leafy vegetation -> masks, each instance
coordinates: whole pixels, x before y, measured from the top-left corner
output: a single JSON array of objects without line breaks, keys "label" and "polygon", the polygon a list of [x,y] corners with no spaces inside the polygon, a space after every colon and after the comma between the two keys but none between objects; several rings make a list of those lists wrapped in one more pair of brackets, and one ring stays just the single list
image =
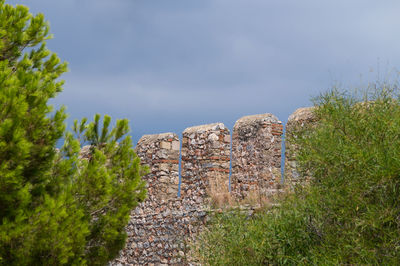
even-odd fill
[{"label": "leafy vegetation", "polygon": [[295,192],[286,196],[279,207],[266,209],[252,216],[234,212],[228,212],[218,215],[214,218],[209,230],[203,234],[200,246],[200,254],[205,263],[214,265],[309,264],[335,265],[340,264],[363,264],[398,265],[400,261],[400,108],[399,88],[397,84],[377,83],[371,85],[362,95],[351,92],[334,89],[314,99],[316,116],[318,122],[316,126],[299,128],[288,138],[299,147],[298,155],[299,171],[302,177],[311,176],[310,185],[298,186]]},{"label": "leafy vegetation", "polygon": [[[96,115],[93,122],[89,123],[84,119],[79,123],[75,122],[72,133],[65,132],[65,121],[66,116],[64,108],[54,111],[48,103],[49,99],[53,98],[62,90],[63,82],[59,78],[67,69],[66,63],[62,63],[56,54],[50,52],[46,47],[45,41],[50,38],[49,27],[42,14],[34,16],[30,14],[28,8],[20,5],[14,7],[0,0],[0,199],[0,264],[9,265],[46,265],[77,264],[102,265],[117,255],[125,242],[126,234],[124,228],[128,221],[130,210],[143,200],[146,192],[141,176],[146,173],[133,149],[127,120],[117,120],[115,127],[110,127],[111,120],[110,116],[104,116],[102,125],[100,115]],[[90,155],[85,159],[79,159],[79,151],[84,144],[90,145]],[[59,152],[55,147],[60,138],[65,140]]]}]

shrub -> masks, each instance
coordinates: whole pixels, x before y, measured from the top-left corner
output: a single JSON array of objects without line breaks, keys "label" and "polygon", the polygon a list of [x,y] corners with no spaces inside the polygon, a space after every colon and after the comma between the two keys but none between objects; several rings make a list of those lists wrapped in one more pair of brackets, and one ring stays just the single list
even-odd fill
[{"label": "shrub", "polygon": [[313,177],[309,185],[297,188],[295,193],[287,195],[279,207],[268,209],[252,217],[231,213],[226,213],[216,217],[209,230],[202,235],[201,254],[204,261],[212,265],[227,264],[239,265],[244,264],[254,265],[267,264],[370,264],[395,265],[400,262],[400,207],[398,201],[400,197],[400,113],[399,90],[397,84],[377,83],[371,85],[361,96],[355,93],[334,89],[315,98],[315,115],[318,121],[317,126],[298,129],[290,139],[300,148],[297,157],[300,175]]}]

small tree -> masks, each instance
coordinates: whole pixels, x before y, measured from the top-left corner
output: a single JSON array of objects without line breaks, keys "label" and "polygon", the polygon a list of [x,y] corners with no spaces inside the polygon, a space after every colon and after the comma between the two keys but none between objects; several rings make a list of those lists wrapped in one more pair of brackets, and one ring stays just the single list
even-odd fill
[{"label": "small tree", "polygon": [[[49,27],[42,14],[32,15],[27,7],[18,5],[14,7],[0,0],[0,264],[15,265],[38,264],[54,265],[63,264],[87,264],[94,265],[103,264],[115,257],[123,246],[126,236],[124,228],[128,221],[130,210],[143,200],[146,192],[141,176],[146,173],[133,149],[127,120],[118,120],[115,127],[110,128],[111,118],[105,115],[101,129],[99,114],[88,125],[84,118],[81,123],[75,122],[72,133],[65,133],[65,120],[66,116],[64,108],[54,111],[48,103],[49,99],[53,98],[62,90],[63,82],[59,78],[67,69],[66,63],[62,63],[56,54],[50,52],[46,47],[45,41],[50,38]],[[90,159],[79,159],[79,152],[83,144],[90,145]],[[64,144],[58,153],[55,147],[57,142],[64,137]]]}]

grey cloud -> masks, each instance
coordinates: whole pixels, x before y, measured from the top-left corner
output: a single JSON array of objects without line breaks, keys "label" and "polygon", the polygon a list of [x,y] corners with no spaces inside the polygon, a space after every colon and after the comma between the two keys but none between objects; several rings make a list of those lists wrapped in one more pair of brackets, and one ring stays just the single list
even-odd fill
[{"label": "grey cloud", "polygon": [[58,0],[15,0],[9,2],[26,4],[35,12],[43,12],[50,21],[56,39],[49,41],[49,47],[70,63],[71,72],[66,75],[67,82],[64,92],[53,103],[68,105],[71,116],[90,115],[95,112],[107,113],[130,118],[137,129],[136,134],[179,130],[192,125],[220,121],[232,125],[239,116],[255,113],[272,112],[284,121],[295,108],[310,104],[310,97],[338,82],[348,85],[358,84],[362,73],[362,82],[375,79],[378,72],[388,71],[399,66],[400,58],[398,51],[400,40],[397,30],[400,21],[397,12],[400,8],[400,1],[345,0],[331,1],[305,0],[203,0],[199,1],[177,0],[168,1],[162,0]]}]

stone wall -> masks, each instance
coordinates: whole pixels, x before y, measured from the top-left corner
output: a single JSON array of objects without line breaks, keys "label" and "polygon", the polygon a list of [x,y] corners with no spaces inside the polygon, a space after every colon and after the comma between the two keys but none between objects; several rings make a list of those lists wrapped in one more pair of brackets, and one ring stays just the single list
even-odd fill
[{"label": "stone wall", "polygon": [[110,264],[113,265],[197,265],[196,260],[190,257],[189,246],[197,234],[202,229],[206,222],[208,211],[206,208],[188,208],[184,209],[180,198],[174,199],[170,199],[154,206],[154,209],[146,209],[142,206],[135,209],[132,214],[126,229],[128,234],[128,238],[125,248],[120,252],[120,256]]},{"label": "stone wall", "polygon": [[295,136],[296,131],[307,126],[312,126],[316,120],[315,115],[313,115],[313,107],[305,107],[298,109],[293,113],[289,116],[288,121],[286,125],[286,131],[285,154],[285,184],[288,188],[292,190],[295,186],[301,182],[305,182],[307,180],[300,180],[300,176],[296,169],[297,168],[296,155],[296,151],[298,149],[289,139]]},{"label": "stone wall", "polygon": [[150,173],[143,178],[147,183],[148,195],[155,198],[150,201],[159,201],[166,200],[177,197],[179,186],[179,160],[180,144],[179,137],[173,133],[162,133],[164,134],[148,135],[144,135],[139,141],[136,147],[136,153],[141,159],[141,163],[144,164],[149,165],[150,169]]},{"label": "stone wall", "polygon": [[194,205],[183,208],[182,199],[177,197],[179,186],[179,162],[180,142],[178,136],[173,133],[162,133],[164,134],[146,135],[141,138],[137,144],[136,151],[142,163],[149,166],[150,173],[142,178],[147,182],[148,195],[147,199],[136,208],[131,214],[130,220],[126,229],[128,236],[126,246],[121,252],[119,257],[110,264],[114,265],[179,265],[186,264],[192,260],[188,258],[187,247],[188,243],[198,231],[205,222],[206,213],[205,208],[195,208]]},{"label": "stone wall", "polygon": [[229,189],[230,147],[230,131],[221,123],[191,127],[184,130],[182,141],[182,172],[181,176],[182,182],[181,192],[185,202],[189,199],[192,206],[194,200],[196,204],[209,204],[211,195],[227,193]]},{"label": "stone wall", "polygon": [[[216,209],[215,200],[222,196],[228,196],[241,204],[240,208],[251,209],[255,207],[243,200],[253,193],[261,197],[269,197],[278,191],[281,180],[281,151],[282,123],[272,113],[241,117],[234,126],[232,138],[232,162],[231,161],[231,138],[229,130],[222,123],[218,123],[187,128],[182,135],[182,147],[180,151],[179,137],[173,133],[168,133],[142,136],[137,145],[136,151],[142,162],[149,166],[150,173],[143,178],[147,181],[148,195],[147,199],[132,211],[130,221],[127,227],[128,239],[125,247],[118,258],[109,264],[114,265],[197,265],[189,250],[189,244],[195,240],[197,235],[205,226],[209,213]],[[296,111],[289,119],[287,131],[291,132],[296,125],[312,121],[308,108]],[[289,174],[285,176],[290,183],[296,182],[295,161],[295,149],[288,143],[286,152],[287,156],[286,166]],[[181,151],[181,180],[179,180],[179,155]],[[229,188],[230,163],[232,163],[231,175],[231,183]],[[182,195],[177,197],[179,189]]]},{"label": "stone wall", "polygon": [[255,115],[242,117],[234,124],[232,143],[232,166],[231,187],[234,197],[240,201],[250,196],[263,197],[265,198],[276,192],[281,182],[281,146],[282,124],[274,115],[270,114]]}]

